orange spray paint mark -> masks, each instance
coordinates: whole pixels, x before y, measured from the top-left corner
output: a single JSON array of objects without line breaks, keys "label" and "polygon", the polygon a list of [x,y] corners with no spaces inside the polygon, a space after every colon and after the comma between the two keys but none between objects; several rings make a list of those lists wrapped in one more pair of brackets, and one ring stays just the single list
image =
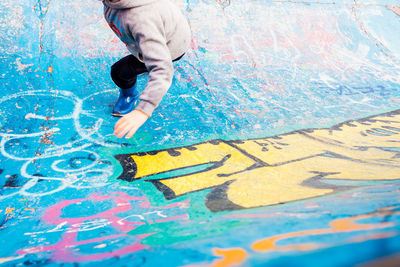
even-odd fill
[{"label": "orange spray paint mark", "polygon": [[212,264],[211,266],[214,267],[219,267],[234,266],[242,263],[246,260],[247,256],[247,252],[244,250],[240,248],[236,248],[224,249],[215,248],[213,249],[214,255],[222,257],[222,259],[215,260]]},{"label": "orange spray paint mark", "polygon": [[5,211],[5,213],[6,215],[12,213],[15,209],[16,208],[11,208],[7,207]]},{"label": "orange spray paint mark", "polygon": [[394,13],[400,17],[400,6],[388,6],[390,5],[386,6],[389,10],[393,11]]},{"label": "orange spray paint mark", "polygon": [[323,245],[315,243],[307,243],[290,245],[280,246],[276,244],[278,241],[290,238],[297,237],[328,234],[350,232],[376,229],[389,227],[393,225],[392,223],[364,224],[360,224],[356,222],[357,220],[371,218],[379,216],[391,215],[396,214],[400,214],[400,211],[392,211],[384,210],[369,214],[338,219],[335,220],[330,223],[330,228],[322,229],[307,230],[303,231],[287,233],[275,236],[257,241],[252,245],[252,249],[259,252],[276,251],[301,250],[310,250],[319,248],[323,246]]}]

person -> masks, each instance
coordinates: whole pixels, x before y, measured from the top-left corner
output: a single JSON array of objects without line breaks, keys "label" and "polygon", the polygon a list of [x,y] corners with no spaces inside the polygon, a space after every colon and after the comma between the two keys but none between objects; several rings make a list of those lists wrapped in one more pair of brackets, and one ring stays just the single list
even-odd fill
[{"label": "person", "polygon": [[[110,27],[125,45],[131,54],[112,65],[111,70],[111,77],[115,84],[119,87],[120,93],[112,112],[112,116],[121,116],[114,128],[114,134],[119,138],[131,138],[134,134],[146,121],[152,114],[171,85],[174,71],[173,62],[180,59],[190,47],[191,39],[191,32],[188,22],[177,6],[170,0],[101,0],[104,5],[104,16]],[[136,85],[137,76],[146,72],[150,75],[144,91],[139,95]]]}]

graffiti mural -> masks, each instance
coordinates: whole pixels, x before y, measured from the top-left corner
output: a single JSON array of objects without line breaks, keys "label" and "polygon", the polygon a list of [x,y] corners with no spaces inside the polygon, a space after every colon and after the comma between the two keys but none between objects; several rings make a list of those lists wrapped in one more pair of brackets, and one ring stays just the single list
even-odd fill
[{"label": "graffiti mural", "polygon": [[[400,109],[385,114],[339,124],[327,129],[307,129],[262,139],[229,141],[215,140],[196,145],[149,152],[116,156],[123,166],[124,171],[118,179],[129,181],[146,178],[154,184],[169,199],[188,193],[206,189],[214,188],[207,196],[207,206],[214,211],[239,209],[278,204],[324,195],[344,190],[349,187],[323,182],[329,179],[370,180],[387,180],[400,179],[400,162],[398,158],[400,138]],[[161,179],[151,179],[151,176],[162,175]],[[183,174],[177,176],[172,175],[177,171]]]},{"label": "graffiti mural", "polygon": [[[180,61],[174,63],[175,72],[171,87],[154,113],[132,139],[119,139],[112,135],[116,119],[109,115],[119,94],[110,77],[110,66],[128,53],[104,20],[101,1],[25,0],[21,1],[3,0],[0,4],[0,206],[0,266],[297,266],[351,266],[396,261],[400,252],[400,49],[400,9],[398,0],[344,0],[270,1],[224,0],[202,1],[173,0],[188,18],[193,36],[190,49]],[[143,90],[148,79],[146,74],[138,77],[138,91]]]}]

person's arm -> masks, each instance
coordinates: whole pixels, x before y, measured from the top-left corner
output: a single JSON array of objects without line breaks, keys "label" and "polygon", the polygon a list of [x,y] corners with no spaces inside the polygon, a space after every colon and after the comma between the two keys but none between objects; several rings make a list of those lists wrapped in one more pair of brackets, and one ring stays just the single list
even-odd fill
[{"label": "person's arm", "polygon": [[161,18],[157,18],[161,21],[148,21],[147,23],[143,23],[137,26],[133,35],[139,47],[145,64],[149,74],[149,80],[143,92],[140,97],[140,102],[137,109],[142,111],[151,116],[153,111],[159,104],[171,85],[174,71],[170,52],[168,48],[163,24]]},{"label": "person's arm", "polygon": [[126,138],[131,138],[134,134],[152,114],[171,85],[173,74],[173,68],[171,56],[167,44],[163,23],[159,17],[149,20],[142,23],[137,23],[131,27],[131,32],[132,36],[138,45],[143,57],[143,60],[149,73],[149,80],[146,87],[140,97],[140,102],[136,109],[119,120],[114,127],[114,133],[118,138],[122,138],[126,134]]}]

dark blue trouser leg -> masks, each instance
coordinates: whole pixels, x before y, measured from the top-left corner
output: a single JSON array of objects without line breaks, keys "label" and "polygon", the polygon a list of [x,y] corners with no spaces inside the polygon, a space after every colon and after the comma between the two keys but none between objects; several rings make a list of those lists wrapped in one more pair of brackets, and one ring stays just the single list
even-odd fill
[{"label": "dark blue trouser leg", "polygon": [[146,66],[132,55],[130,55],[123,58],[114,64],[111,68],[111,76],[115,84],[120,88],[120,92],[118,100],[113,109],[112,116],[122,116],[130,112],[134,109],[136,103],[140,96],[136,88],[136,83],[137,75],[147,72]]}]

